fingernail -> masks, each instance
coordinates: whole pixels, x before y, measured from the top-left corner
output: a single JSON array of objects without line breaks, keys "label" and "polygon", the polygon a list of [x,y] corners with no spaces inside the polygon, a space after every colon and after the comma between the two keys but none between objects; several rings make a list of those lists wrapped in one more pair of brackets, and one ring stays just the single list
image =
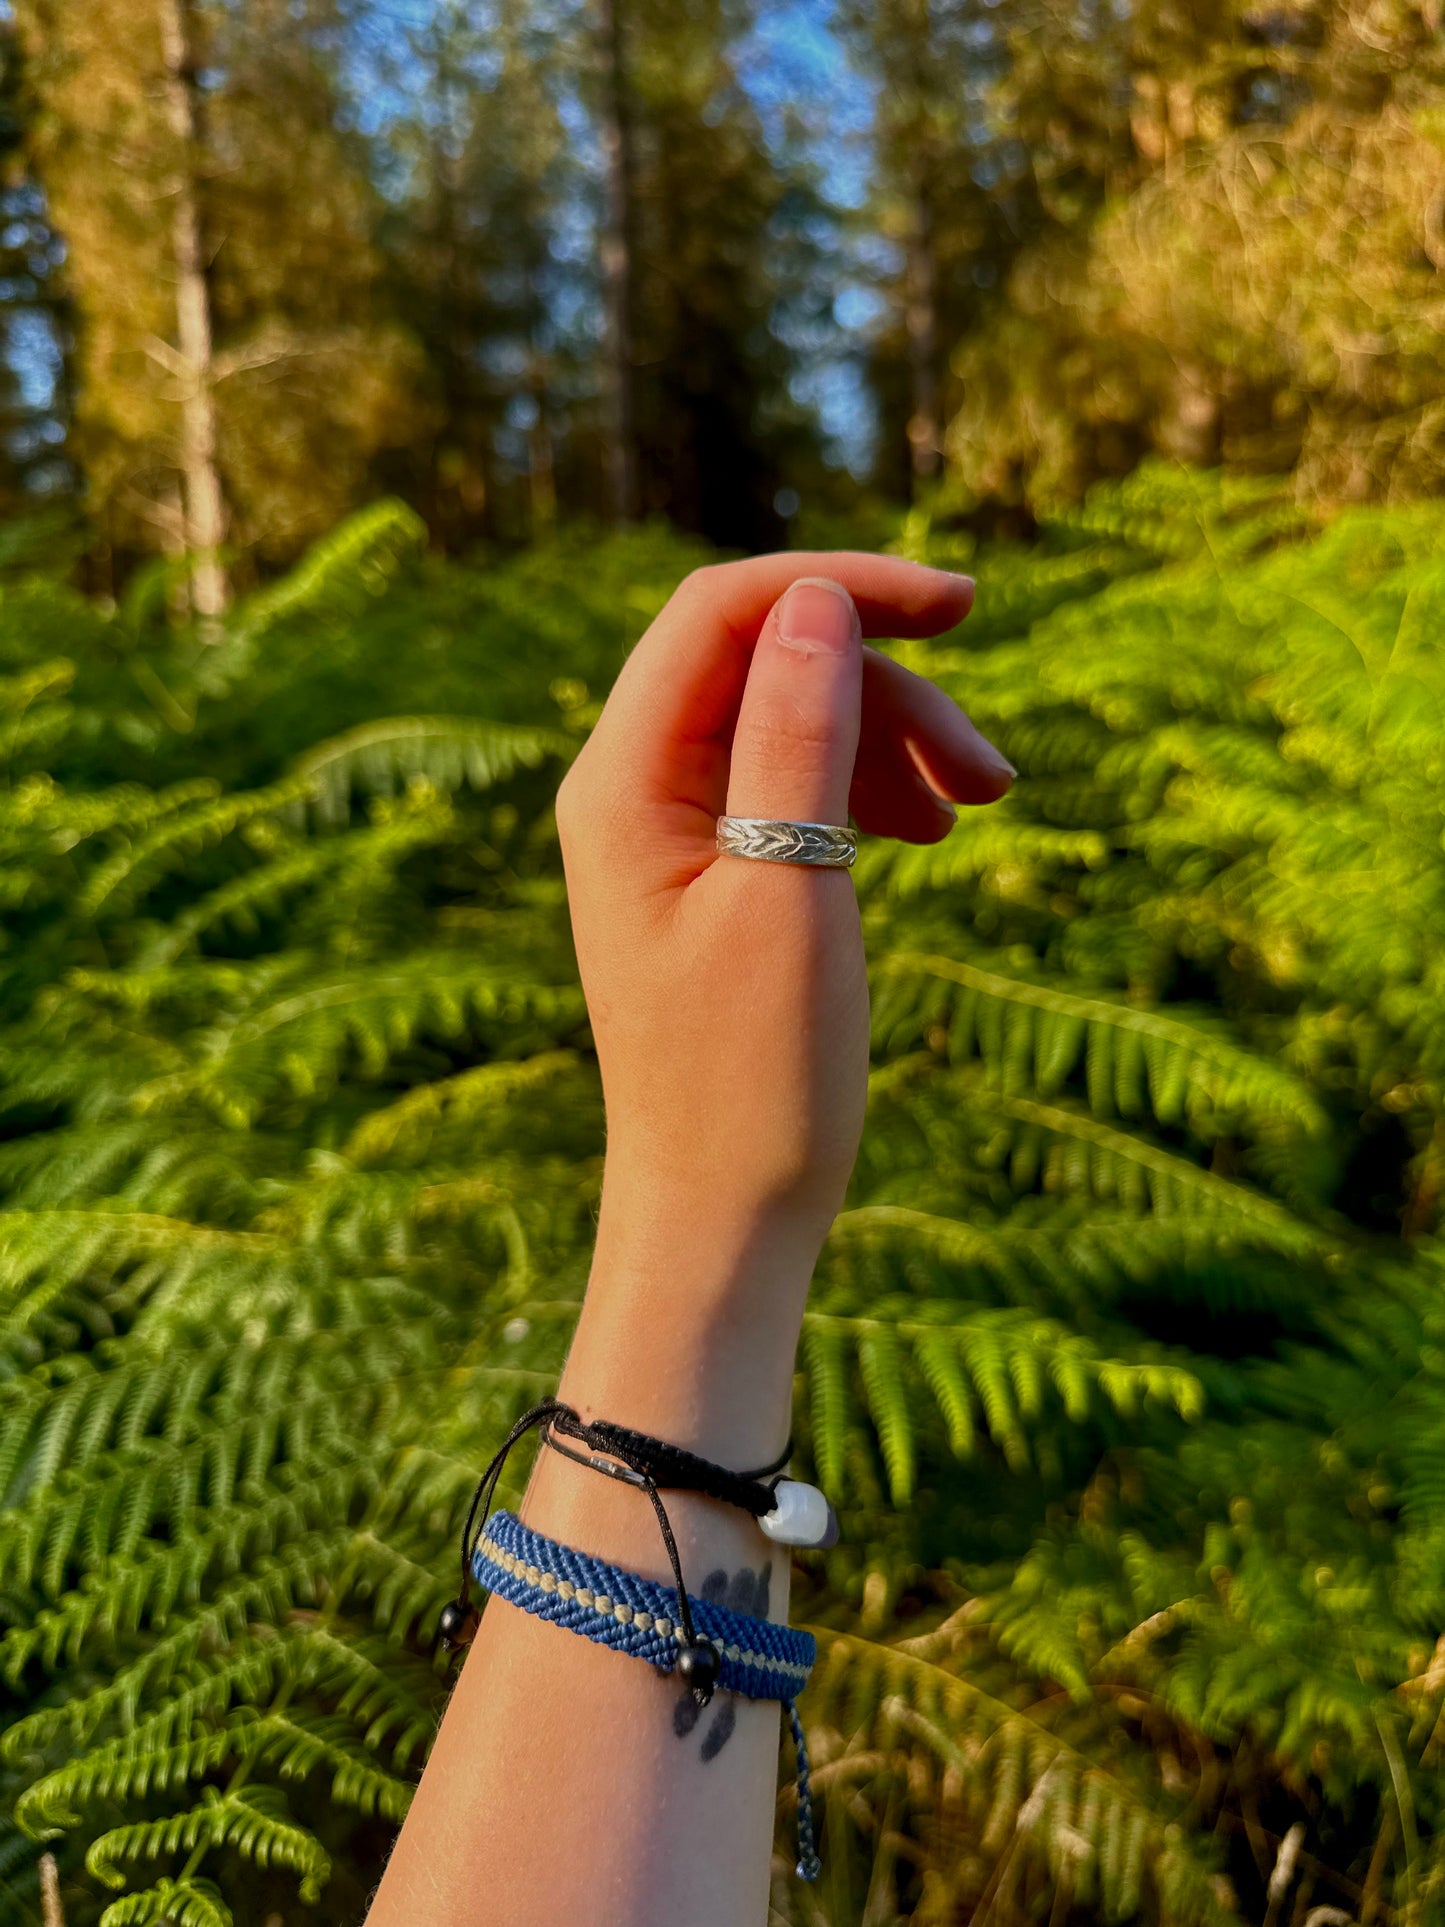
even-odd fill
[{"label": "fingernail", "polygon": [[860,632],[857,612],[851,597],[842,587],[824,578],[801,578],[789,587],[779,604],[776,631],[780,642],[803,653],[844,654]]},{"label": "fingernail", "polygon": [[1012,779],[1017,776],[1017,770],[999,750],[985,738],[981,738],[981,754],[986,767],[994,773]]}]

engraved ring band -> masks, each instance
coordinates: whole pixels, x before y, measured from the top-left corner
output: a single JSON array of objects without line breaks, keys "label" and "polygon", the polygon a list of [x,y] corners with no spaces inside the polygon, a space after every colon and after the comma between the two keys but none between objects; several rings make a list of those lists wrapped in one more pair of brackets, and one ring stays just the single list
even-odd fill
[{"label": "engraved ring band", "polygon": [[768,861],[804,864],[813,866],[852,868],[857,855],[857,832],[845,826],[778,819],[763,819],[723,815],[716,819],[716,848],[721,853]]}]

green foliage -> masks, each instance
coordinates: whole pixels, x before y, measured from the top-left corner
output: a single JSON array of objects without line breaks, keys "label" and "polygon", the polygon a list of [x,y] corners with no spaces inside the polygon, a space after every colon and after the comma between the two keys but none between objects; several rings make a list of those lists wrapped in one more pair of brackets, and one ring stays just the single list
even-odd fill
[{"label": "green foliage", "polygon": [[226,1797],[208,1786],[200,1807],[159,1820],[116,1830],[95,1840],[87,1856],[87,1869],[108,1885],[122,1887],[128,1880],[121,1862],[193,1850],[203,1841],[208,1848],[228,1844],[259,1865],[279,1864],[301,1875],[301,1899],[314,1902],[330,1873],[330,1861],[311,1836],[287,1822],[275,1790],[259,1787]]},{"label": "green foliage", "polygon": [[[855,868],[872,955],[875,1086],[851,1206],[836,1221],[808,1342],[813,1452],[844,1507],[844,1538],[796,1600],[828,1654],[809,1695],[835,1885],[812,1900],[774,1891],[784,1917],[840,1923],[863,1915],[942,1923],[973,1915],[1281,1919],[1281,1903],[1434,1920],[1444,1880],[1438,1768],[1445,1585],[1437,1344],[1442,1087],[1439,1074],[1440,666],[1428,614],[1445,550],[1445,512],[1351,513],[1307,542],[1269,489],[1151,468],[1056,526],[1023,568],[910,520],[908,550],[974,569],[985,619],[1002,572],[1014,622],[897,653],[953,693],[1022,770],[1011,797],[928,848],[874,843]],[[1123,541],[1134,553],[1101,590],[1089,578],[1089,557]],[[1254,1830],[1254,1853],[1226,1852],[1229,1829]],[[972,1483],[949,1477],[948,1456],[973,1463]],[[880,1526],[884,1500],[912,1510]]]},{"label": "green foliage", "polygon": [[1438,350],[1442,45],[1435,11],[1421,0],[1385,0],[1363,34],[1356,7],[1333,0],[1262,16],[1237,0],[1181,9],[1149,1],[1085,19],[1071,0],[961,0],[923,11],[885,0],[848,0],[880,20],[952,21],[962,61],[936,27],[911,92],[948,101],[983,95],[954,140],[881,149],[879,167],[918,203],[913,231],[932,254],[932,276],[911,272],[891,346],[896,368],[926,325],[930,285],[943,349],[936,366],[948,419],[942,489],[955,508],[1028,527],[1031,514],[1078,502],[1092,480],[1126,474],[1148,453],[1268,476],[1289,474],[1301,503],[1405,502],[1441,491],[1442,365]]},{"label": "green foliage", "polygon": [[[1440,1779],[1445,1571],[1441,1277],[1441,667],[1434,643],[1445,511],[1354,512],[1310,537],[1271,489],[1149,469],[1018,552],[983,550],[911,517],[905,545],[978,574],[979,612],[959,635],[897,652],[956,695],[1022,771],[1013,794],[927,849],[868,840],[855,870],[871,964],[874,1047],[868,1125],[850,1194],[822,1252],[800,1353],[799,1446],[843,1514],[841,1544],[797,1561],[793,1614],[818,1632],[821,1664],[802,1705],[817,1759],[825,1882],[811,1894],[778,1861],[774,1911],[798,1923],[1083,1915],[1193,1927],[1263,1917],[1281,1843],[1297,1823],[1299,1902],[1425,1927],[1445,1896]],[[0,952],[0,1693],[6,1694],[0,1887],[17,1918],[35,1918],[38,1842],[57,1854],[72,1923],[358,1919],[433,1735],[447,1680],[430,1650],[474,1476],[512,1416],[555,1382],[590,1260],[605,1124],[549,804],[629,645],[698,555],[655,528],[472,571],[419,558],[404,514],[383,506],[334,538],[215,647],[187,649],[31,581],[0,598],[9,785],[0,795],[6,942]]]}]

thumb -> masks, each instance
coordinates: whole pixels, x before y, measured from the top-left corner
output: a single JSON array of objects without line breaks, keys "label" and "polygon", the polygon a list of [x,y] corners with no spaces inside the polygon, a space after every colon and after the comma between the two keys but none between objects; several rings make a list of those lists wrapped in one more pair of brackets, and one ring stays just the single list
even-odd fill
[{"label": "thumb", "polygon": [[860,732],[863,654],[859,614],[847,589],[829,577],[801,577],[792,584],[767,615],[755,647],[733,737],[727,801],[728,815],[824,822],[845,826]]}]

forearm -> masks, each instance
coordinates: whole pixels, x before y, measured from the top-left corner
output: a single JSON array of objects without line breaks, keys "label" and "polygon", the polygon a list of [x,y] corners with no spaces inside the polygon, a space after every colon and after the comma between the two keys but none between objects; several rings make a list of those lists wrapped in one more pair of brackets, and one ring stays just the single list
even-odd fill
[{"label": "forearm", "polygon": [[[592,1927],[760,1927],[765,1919],[781,1719],[779,1705],[720,1691],[700,1714],[680,1681],[495,1599],[487,1604],[420,1787],[369,1918],[369,1927],[518,1927],[585,1920]],[[606,1418],[672,1441],[740,1470],[774,1460],[787,1442],[797,1325],[821,1238],[816,1228],[727,1205],[714,1194],[684,1199],[608,1174],[589,1289],[558,1393],[587,1419]],[[519,1513],[534,1531],[672,1585],[657,1519],[644,1494],[542,1449]],[[690,1593],[726,1573],[731,1602],[753,1612],[765,1576],[768,1617],[787,1620],[789,1559],[742,1511],[684,1491],[663,1495]]]}]

